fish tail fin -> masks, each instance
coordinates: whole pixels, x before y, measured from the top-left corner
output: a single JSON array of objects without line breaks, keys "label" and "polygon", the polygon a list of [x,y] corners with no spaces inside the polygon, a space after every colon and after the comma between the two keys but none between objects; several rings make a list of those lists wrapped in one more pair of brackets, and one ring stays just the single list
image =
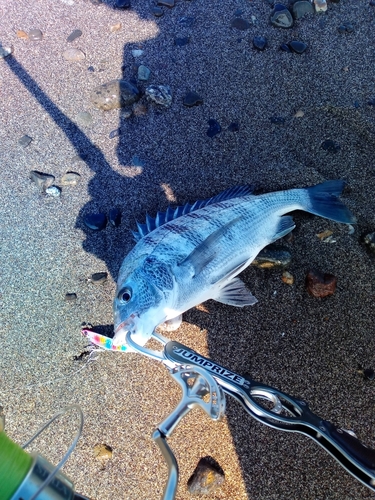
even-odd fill
[{"label": "fish tail fin", "polygon": [[349,210],[338,198],[345,186],[345,182],[341,180],[331,180],[306,189],[309,196],[310,203],[307,211],[319,216],[336,221],[341,223],[352,224],[356,222],[356,218],[354,216]]}]

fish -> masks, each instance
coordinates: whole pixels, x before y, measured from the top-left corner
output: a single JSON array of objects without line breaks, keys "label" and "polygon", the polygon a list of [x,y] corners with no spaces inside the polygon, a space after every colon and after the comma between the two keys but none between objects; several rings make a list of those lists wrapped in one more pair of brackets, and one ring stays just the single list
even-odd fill
[{"label": "fish", "polygon": [[226,190],[214,197],[158,212],[155,218],[146,215],[146,224],[137,223],[137,230],[133,234],[136,244],[124,259],[119,271],[115,297],[113,302],[114,316],[114,345],[126,345],[126,336],[130,331],[132,340],[143,347],[159,325],[167,325],[171,331],[179,326],[184,312],[210,299],[229,305],[239,307],[254,305],[257,301],[238,275],[247,268],[263,248],[286,235],[295,228],[293,218],[286,213],[300,210],[344,224],[356,223],[355,217],[339,199],[345,184],[343,180],[331,180],[311,187],[291,189],[256,195],[251,186],[237,186]]}]

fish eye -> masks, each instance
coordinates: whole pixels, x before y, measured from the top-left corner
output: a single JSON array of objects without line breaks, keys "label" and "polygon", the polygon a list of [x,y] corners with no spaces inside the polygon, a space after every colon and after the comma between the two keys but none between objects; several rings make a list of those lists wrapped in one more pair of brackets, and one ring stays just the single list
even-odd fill
[{"label": "fish eye", "polygon": [[130,301],[132,297],[132,292],[130,288],[125,288],[121,290],[118,295],[118,299],[122,302],[126,303]]}]

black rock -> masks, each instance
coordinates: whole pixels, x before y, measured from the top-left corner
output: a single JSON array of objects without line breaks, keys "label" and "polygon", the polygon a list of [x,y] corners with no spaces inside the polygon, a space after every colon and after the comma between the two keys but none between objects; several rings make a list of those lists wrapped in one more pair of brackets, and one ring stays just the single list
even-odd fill
[{"label": "black rock", "polygon": [[306,51],[308,45],[303,42],[295,40],[292,41],[288,43],[293,52],[300,54],[301,54]]},{"label": "black rock", "polygon": [[95,284],[101,284],[107,281],[108,275],[108,273],[106,272],[100,272],[96,273],[93,273],[90,278],[89,281]]},{"label": "black rock", "polygon": [[325,140],[322,144],[321,146],[324,150],[329,152],[332,153],[337,153],[340,149],[340,145],[336,142],[332,140]]},{"label": "black rock", "polygon": [[109,138],[112,139],[121,135],[122,131],[121,132],[121,128],[119,128],[114,130],[109,133]]},{"label": "black rock", "polygon": [[189,43],[190,39],[189,37],[178,37],[174,39],[174,44],[181,47],[187,45]]},{"label": "black rock", "polygon": [[26,147],[31,143],[32,139],[32,138],[27,135],[25,135],[19,139],[18,144],[23,147]]},{"label": "black rock", "polygon": [[86,69],[90,72],[94,72],[95,70],[93,66],[90,66]]},{"label": "black rock", "polygon": [[55,180],[54,176],[50,174],[46,174],[38,171],[31,171],[30,174],[30,179],[39,187],[44,190],[52,185]]},{"label": "black rock", "polygon": [[116,0],[114,4],[114,8],[121,9],[126,9],[130,8],[131,4],[130,5],[130,0]]},{"label": "black rock", "polygon": [[183,105],[188,107],[192,107],[198,105],[203,104],[203,100],[196,91],[191,91],[186,94],[183,100]]},{"label": "black rock", "polygon": [[101,213],[91,213],[93,214],[89,214],[84,217],[84,222],[87,227],[91,229],[99,231],[105,228],[107,223],[107,217],[105,214]]},{"label": "black rock", "polygon": [[220,466],[213,458],[208,456],[201,459],[200,460],[193,474],[189,479],[187,484],[189,493],[197,495],[206,495],[211,493],[224,482],[225,477],[223,469]]},{"label": "black rock", "polygon": [[340,33],[351,33],[354,31],[354,27],[352,23],[350,22],[344,22],[343,24],[338,27],[339,34]]},{"label": "black rock", "polygon": [[291,50],[288,44],[284,43],[283,42],[280,46],[280,49],[286,52],[289,52],[290,54]]},{"label": "black rock", "polygon": [[234,18],[231,23],[231,27],[240,30],[246,30],[250,28],[250,23],[246,20],[242,18],[238,17],[236,18]]},{"label": "black rock", "polygon": [[261,36],[255,36],[253,39],[253,45],[256,49],[260,50],[264,50],[266,48],[267,44],[267,40],[265,37]]},{"label": "black rock", "polygon": [[82,35],[82,31],[78,29],[75,29],[67,38],[67,42],[72,42],[76,39],[80,37]]},{"label": "black rock", "polygon": [[284,28],[289,28],[293,26],[293,18],[290,12],[286,6],[282,4],[276,4],[271,14],[270,19],[271,22],[274,26]]},{"label": "black rock", "polygon": [[195,22],[195,18],[194,17],[190,17],[186,16],[179,19],[178,24],[185,27],[191,27],[193,26]]},{"label": "black rock", "polygon": [[114,227],[118,227],[120,225],[121,221],[121,213],[119,209],[117,208],[113,208],[115,209],[111,209],[109,213],[109,221]]},{"label": "black rock", "polygon": [[207,130],[207,134],[209,137],[213,137],[216,135],[221,132],[221,127],[219,123],[215,120],[214,119],[210,119],[209,121],[208,119],[209,129]]},{"label": "black rock", "polygon": [[151,13],[156,17],[162,17],[164,14],[164,12],[162,8],[158,6],[155,5],[151,7]]},{"label": "black rock", "polygon": [[273,268],[283,268],[287,267],[290,263],[292,258],[290,251],[286,248],[281,246],[269,245],[262,250],[253,261],[251,264],[253,266],[264,269]]},{"label": "black rock", "polygon": [[278,116],[274,116],[270,118],[271,123],[277,125],[281,126],[285,125],[285,118],[283,117]]},{"label": "black rock", "polygon": [[375,373],[373,369],[369,368],[364,370],[363,371],[364,377],[368,379],[369,380],[374,380],[375,376]]},{"label": "black rock", "polygon": [[232,132],[236,132],[239,131],[239,124],[236,122],[232,122],[228,127],[228,131]]},{"label": "black rock", "polygon": [[77,298],[77,297],[76,293],[66,293],[65,298],[66,301],[71,302],[75,301]]}]

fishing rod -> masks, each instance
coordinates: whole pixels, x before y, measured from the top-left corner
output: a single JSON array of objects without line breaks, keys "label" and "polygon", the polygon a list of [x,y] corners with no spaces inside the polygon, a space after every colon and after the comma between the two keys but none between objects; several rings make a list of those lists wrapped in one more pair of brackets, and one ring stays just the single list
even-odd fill
[{"label": "fishing rod", "polygon": [[101,335],[88,328],[82,328],[82,334],[93,344],[103,349],[121,352],[135,352],[163,363],[172,377],[182,388],[182,398],[177,406],[157,428],[151,437],[159,447],[168,467],[168,478],[163,495],[163,500],[174,500],[177,488],[179,474],[177,461],[167,441],[174,429],[192,409],[200,406],[212,420],[219,420],[225,413],[226,394],[238,400],[249,415],[265,425],[283,431],[300,433],[312,439],[337,460],[337,462],[355,478],[375,493],[375,450],[364,445],[352,431],[343,429],[313,413],[306,402],[282,392],[277,389],[238,374],[203,356],[179,342],[171,341],[157,332],[153,333],[152,337],[162,344],[163,350],[158,352],[139,345],[132,339],[130,331],[126,337],[126,344],[114,345],[112,339]]}]

